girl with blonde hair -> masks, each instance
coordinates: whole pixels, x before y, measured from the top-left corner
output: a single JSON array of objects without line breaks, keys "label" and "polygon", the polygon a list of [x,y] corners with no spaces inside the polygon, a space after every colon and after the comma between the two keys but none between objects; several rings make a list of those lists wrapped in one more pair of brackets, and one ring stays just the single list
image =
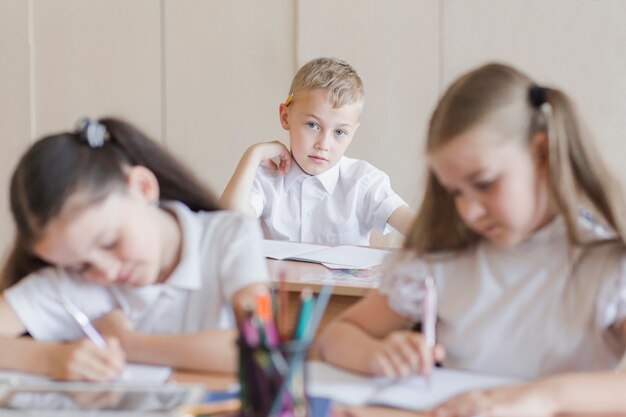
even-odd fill
[{"label": "girl with blonde hair", "polygon": [[[320,341],[321,353],[327,361],[360,372],[398,377],[429,370],[437,359],[446,367],[527,378],[568,371],[597,371],[616,367],[624,351],[626,304],[625,240],[621,194],[580,123],[570,99],[557,89],[540,86],[516,69],[503,64],[489,64],[471,71],[454,82],[443,95],[431,117],[426,145],[429,173],[423,202],[405,242],[404,251],[387,262],[381,287],[351,308],[327,328]],[[421,320],[424,281],[430,275],[438,290],[437,332],[439,345],[431,349],[420,332],[410,331]],[[454,415],[463,406],[438,409]]]}]

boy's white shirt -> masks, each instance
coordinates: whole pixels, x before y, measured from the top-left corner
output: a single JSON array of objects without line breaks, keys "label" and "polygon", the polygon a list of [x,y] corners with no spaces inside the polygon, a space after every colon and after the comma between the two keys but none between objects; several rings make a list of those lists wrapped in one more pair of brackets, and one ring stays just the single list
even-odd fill
[{"label": "boy's white shirt", "polygon": [[[180,222],[183,236],[183,248],[180,262],[166,282],[139,288],[127,286],[103,286],[91,283],[79,277],[69,275],[62,277],[61,286],[63,293],[93,320],[115,308],[121,308],[136,329],[143,332],[176,334],[201,331],[218,328],[230,328],[234,326],[230,302],[233,295],[241,288],[268,280],[266,261],[262,254],[260,229],[254,220],[240,214],[222,211],[193,213],[184,203],[168,202],[163,205],[174,212]],[[45,268],[30,275],[3,294],[29,332],[35,339],[45,341],[72,340],[85,337],[62,307],[58,300],[52,277],[55,272],[53,268]]]},{"label": "boy's white shirt", "polygon": [[282,176],[270,169],[259,167],[254,182],[251,195],[251,204],[262,224],[266,237],[272,239],[335,245],[343,244],[358,245],[368,245],[372,229],[377,229],[383,234],[389,233],[392,229],[387,222],[394,210],[406,204],[391,188],[389,177],[383,172],[365,161],[347,158],[343,156],[337,164],[323,173],[315,176],[306,175],[294,161],[291,166],[290,170]]},{"label": "boy's white shirt", "polygon": [[[408,262],[390,258],[386,263],[379,291],[387,296],[390,307],[400,314],[417,321],[421,317],[422,298],[420,281],[429,273],[435,280],[439,296],[437,333],[438,341],[448,351],[443,366],[465,370],[530,378],[557,372],[606,370],[615,368],[624,354],[624,343],[617,333],[616,327],[626,318],[626,256],[620,244],[606,244],[586,249],[569,244],[564,219],[558,218],[512,250],[497,248],[485,241],[466,251],[422,258]],[[605,229],[580,216],[579,225],[588,240],[604,239],[610,235]]]}]

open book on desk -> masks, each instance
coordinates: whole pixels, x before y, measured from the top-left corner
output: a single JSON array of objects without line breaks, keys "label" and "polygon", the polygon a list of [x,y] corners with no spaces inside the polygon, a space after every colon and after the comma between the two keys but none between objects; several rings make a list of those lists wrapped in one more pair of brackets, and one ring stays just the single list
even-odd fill
[{"label": "open book on desk", "polygon": [[332,247],[326,246],[285,241],[267,240],[263,240],[263,251],[266,258],[281,260],[289,260],[319,263],[330,269],[367,269],[381,264],[390,251],[366,247],[352,246],[336,246]]},{"label": "open book on desk", "polygon": [[318,396],[328,397],[339,403],[353,406],[372,405],[381,405],[407,409],[417,411],[427,410],[456,395],[472,389],[481,389],[520,382],[520,380],[512,377],[497,376],[440,368],[434,368],[429,386],[422,376],[415,376],[396,381],[380,378],[368,377],[342,370],[321,362],[310,362],[308,366],[308,394]]}]

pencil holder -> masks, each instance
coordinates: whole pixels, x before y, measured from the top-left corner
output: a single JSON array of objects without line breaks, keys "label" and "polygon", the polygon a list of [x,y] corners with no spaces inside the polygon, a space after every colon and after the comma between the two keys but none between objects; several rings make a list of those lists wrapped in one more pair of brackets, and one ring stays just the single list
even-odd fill
[{"label": "pencil holder", "polygon": [[269,347],[262,343],[257,346],[252,346],[239,339],[239,380],[241,388],[241,416],[246,417],[307,417],[311,416],[306,390],[306,360],[310,347],[310,343],[299,340],[286,342],[274,347]]}]

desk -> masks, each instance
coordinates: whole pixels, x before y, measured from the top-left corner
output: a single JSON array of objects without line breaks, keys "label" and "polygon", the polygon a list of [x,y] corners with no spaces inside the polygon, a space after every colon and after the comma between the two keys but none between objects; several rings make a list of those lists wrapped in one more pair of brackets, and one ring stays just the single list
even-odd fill
[{"label": "desk", "polygon": [[[320,264],[304,262],[290,261],[279,261],[270,259],[268,262],[268,268],[272,282],[277,288],[281,272],[285,273],[286,288],[289,294],[289,308],[288,321],[290,328],[294,328],[297,314],[298,314],[300,302],[300,293],[305,288],[309,288],[314,292],[319,292],[324,284],[317,281],[308,281],[301,279],[309,274],[324,274],[332,271]],[[327,308],[318,329],[318,334],[328,323],[342,312],[358,301],[370,291],[375,286],[370,282],[343,282],[333,285],[333,292]]]},{"label": "desk", "polygon": [[[426,413],[418,413],[405,410],[374,406],[354,407],[335,405],[335,417],[342,417],[427,417]],[[223,390],[236,381],[236,376],[218,375],[213,375],[204,373],[182,372],[174,372],[171,379],[178,382],[204,384],[208,389]],[[559,414],[558,417],[626,417],[626,413],[612,413],[608,414],[595,414],[591,415],[583,414]]]}]

